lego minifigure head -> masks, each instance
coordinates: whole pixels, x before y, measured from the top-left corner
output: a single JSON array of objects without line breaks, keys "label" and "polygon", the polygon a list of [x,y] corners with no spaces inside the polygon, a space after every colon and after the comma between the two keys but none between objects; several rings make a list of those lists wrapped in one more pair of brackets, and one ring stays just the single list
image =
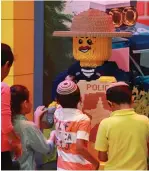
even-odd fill
[{"label": "lego minifigure head", "polygon": [[115,32],[114,23],[113,25],[112,17],[106,13],[95,9],[89,9],[89,10],[82,12],[78,15],[74,16],[72,23],[71,30],[69,31],[55,31],[53,35],[55,36],[66,37],[73,37],[73,54],[75,59],[79,61],[80,61],[80,65],[83,67],[95,67],[100,66],[106,61],[110,58],[112,50],[112,37],[130,37],[132,33],[126,32]]},{"label": "lego minifigure head", "polygon": [[96,67],[102,65],[104,62],[105,61],[109,60],[110,57],[112,52],[112,38],[106,37],[73,37],[73,54],[75,59],[79,61],[80,61],[80,65],[83,67]]}]

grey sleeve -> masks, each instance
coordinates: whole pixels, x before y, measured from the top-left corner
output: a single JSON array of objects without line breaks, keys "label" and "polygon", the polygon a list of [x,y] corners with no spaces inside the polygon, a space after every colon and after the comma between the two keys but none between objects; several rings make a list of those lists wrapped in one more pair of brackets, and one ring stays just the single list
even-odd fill
[{"label": "grey sleeve", "polygon": [[28,143],[29,147],[33,149],[36,153],[37,152],[44,154],[48,154],[53,152],[54,148],[54,143],[50,141],[46,140],[42,133],[36,126],[37,125],[33,125],[31,126],[27,128],[26,128],[28,139]]}]

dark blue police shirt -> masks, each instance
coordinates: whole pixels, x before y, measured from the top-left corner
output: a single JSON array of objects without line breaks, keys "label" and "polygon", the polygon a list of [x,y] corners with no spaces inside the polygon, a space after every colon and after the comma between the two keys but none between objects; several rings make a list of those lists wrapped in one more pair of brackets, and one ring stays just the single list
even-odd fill
[{"label": "dark blue police shirt", "polygon": [[56,95],[56,91],[57,87],[60,82],[64,81],[67,76],[70,75],[75,77],[76,82],[79,82],[81,80],[91,81],[100,78],[100,76],[111,76],[115,77],[117,81],[123,81],[128,82],[130,81],[130,77],[129,74],[122,70],[118,68],[117,64],[115,62],[107,61],[101,66],[95,67],[97,68],[92,68],[88,67],[84,68],[80,66],[80,62],[78,60],[77,62],[72,65],[72,66],[63,72],[59,74],[53,82],[52,95],[52,100],[55,100]]}]

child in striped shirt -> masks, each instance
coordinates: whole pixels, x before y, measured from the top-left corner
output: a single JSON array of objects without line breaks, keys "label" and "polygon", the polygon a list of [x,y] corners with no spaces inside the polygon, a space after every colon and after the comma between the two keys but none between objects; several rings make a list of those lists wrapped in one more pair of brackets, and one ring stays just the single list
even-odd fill
[{"label": "child in striped shirt", "polygon": [[90,127],[91,127],[90,119],[84,114],[79,110],[77,108],[78,104],[81,100],[80,91],[78,87],[74,82],[67,80],[65,80],[58,85],[57,92],[57,101],[62,107],[56,110],[54,118],[55,125],[56,131],[56,142],[58,153],[58,157],[57,170],[94,170],[99,168],[99,162],[89,153],[87,149],[87,145],[89,140]]}]

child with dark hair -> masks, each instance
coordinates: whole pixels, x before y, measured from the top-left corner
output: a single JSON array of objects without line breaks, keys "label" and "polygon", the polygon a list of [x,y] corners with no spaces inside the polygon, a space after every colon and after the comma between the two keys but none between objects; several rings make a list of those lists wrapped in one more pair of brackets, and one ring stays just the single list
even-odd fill
[{"label": "child with dark hair", "polygon": [[79,110],[77,108],[78,104],[81,100],[81,98],[80,91],[78,87],[74,82],[67,80],[60,83],[57,88],[57,101],[58,103],[61,107],[56,110],[54,118],[55,122],[56,132],[56,142],[58,153],[58,157],[57,170],[94,170],[99,168],[99,162],[89,153],[87,149],[87,145],[89,140],[90,127],[91,127],[90,119],[84,114]]},{"label": "child with dark hair", "polygon": [[147,159],[148,149],[147,145],[149,136],[149,119],[145,116],[136,114],[132,106],[132,92],[130,88],[126,83],[122,82],[117,82],[119,83],[114,83],[107,89],[106,93],[107,99],[112,111],[110,117],[103,120],[102,121],[99,126],[96,139],[95,148],[99,153],[99,160],[107,163],[105,165],[105,170],[147,170]]},{"label": "child with dark hair", "polygon": [[15,85],[11,87],[11,102],[12,118],[15,131],[20,135],[23,148],[23,152],[22,156],[17,160],[19,161],[21,170],[35,170],[36,166],[35,165],[35,152],[37,152],[43,154],[48,154],[52,152],[54,147],[54,133],[53,135],[51,134],[50,140],[46,140],[39,128],[40,128],[40,122],[41,118],[46,111],[45,109],[44,111],[44,106],[40,106],[36,109],[34,117],[36,125],[32,122],[27,120],[28,119],[24,116],[27,114],[31,112],[32,106],[30,99],[30,94],[28,90],[25,86],[19,85]]},{"label": "child with dark hair", "polygon": [[17,158],[21,156],[22,150],[22,149],[19,137],[15,134],[11,121],[11,117],[10,98],[10,88],[7,84],[3,82],[4,80],[8,75],[14,60],[14,56],[11,49],[7,44],[1,43],[1,162],[2,166],[1,169],[4,170],[13,170],[13,166],[11,156],[11,152],[12,150],[15,154],[16,159]]},{"label": "child with dark hair", "polygon": [[62,95],[59,89],[59,93],[57,93],[57,100],[60,105],[64,108],[71,108],[76,109],[78,105],[78,104],[81,100],[81,97],[79,88],[77,87],[76,91],[75,91],[71,93],[66,95]]}]

